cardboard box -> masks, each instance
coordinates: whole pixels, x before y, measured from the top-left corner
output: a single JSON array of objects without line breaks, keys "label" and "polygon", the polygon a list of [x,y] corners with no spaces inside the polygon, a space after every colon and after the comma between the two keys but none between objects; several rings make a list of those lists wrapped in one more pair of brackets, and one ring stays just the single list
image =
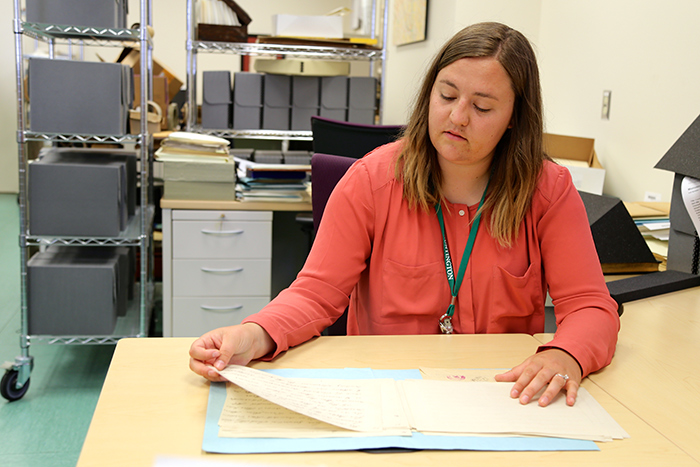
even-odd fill
[{"label": "cardboard box", "polygon": [[599,195],[602,195],[605,175],[605,171],[597,158],[594,148],[594,139],[552,134],[544,133],[544,148],[546,153],[559,164],[568,168],[570,172],[575,186],[577,190]]},{"label": "cardboard box", "polygon": [[350,77],[348,83],[348,109],[347,122],[370,125],[375,124],[375,119],[377,104],[377,80],[373,77]]},{"label": "cardboard box", "polygon": [[[152,62],[153,76],[165,75],[167,79],[168,95],[168,101],[170,101],[177,95],[184,83],[175,75],[173,71],[164,64],[153,57]],[[134,74],[140,74],[140,51],[137,49],[125,47],[115,62],[120,63],[128,66],[134,70]]]},{"label": "cardboard box", "polygon": [[341,61],[305,60],[293,59],[282,59],[278,60],[268,59],[256,59],[254,63],[254,67],[257,72],[276,74],[316,76],[345,76],[349,75],[350,69],[350,63]]},{"label": "cardboard box", "polygon": [[262,119],[263,97],[263,75],[258,73],[248,72],[234,72],[233,97],[233,129],[261,129]]},{"label": "cardboard box", "polygon": [[202,74],[202,91],[201,122],[202,128],[209,129],[227,129],[231,127],[232,107],[232,98],[231,77],[229,71],[204,71]]},{"label": "cardboard box", "polygon": [[282,14],[277,14],[272,16],[272,36],[279,36],[304,37],[331,38],[343,38],[343,21],[341,16],[306,16]]},{"label": "cardboard box", "polygon": [[697,258],[694,259],[694,250],[698,241],[697,233],[684,202],[680,185],[685,177],[700,179],[700,154],[697,149],[700,145],[700,117],[697,117],[654,167],[675,173],[670,208],[670,219],[669,241],[667,261],[667,269],[677,271],[694,274],[698,274],[698,267]]},{"label": "cardboard box", "polygon": [[128,10],[128,0],[97,1],[91,0],[26,0],[26,18],[28,22],[64,25],[84,26],[100,28],[127,28],[126,22]]},{"label": "cardboard box", "polygon": [[38,252],[27,262],[28,286],[28,317],[29,333],[35,335],[110,335],[114,330],[119,310],[118,300],[119,260],[116,256],[108,258],[92,257],[78,257],[71,254]]},{"label": "cardboard box", "polygon": [[336,76],[332,77],[321,77],[320,105],[320,116],[326,118],[342,121],[347,121],[348,105],[348,85],[349,81],[347,77],[343,76]]},{"label": "cardboard box", "polygon": [[311,131],[311,117],[319,114],[319,104],[320,78],[307,76],[292,76],[292,109],[290,130]]},{"label": "cardboard box", "polygon": [[286,75],[265,74],[264,78],[263,95],[263,113],[262,128],[273,130],[290,130],[291,102],[291,77]]},{"label": "cardboard box", "polygon": [[130,170],[128,162],[111,157],[102,158],[74,152],[64,153],[50,150],[42,153],[41,157],[28,166],[29,229],[32,235],[116,237],[125,228],[128,221],[130,205],[128,191],[130,186],[135,186],[135,180],[127,181],[127,174]]},{"label": "cardboard box", "polygon": [[128,111],[133,98],[133,90],[130,69],[122,64],[36,58],[30,58],[28,70],[29,118],[31,131],[39,133],[62,133],[108,135],[121,135],[127,133]]}]

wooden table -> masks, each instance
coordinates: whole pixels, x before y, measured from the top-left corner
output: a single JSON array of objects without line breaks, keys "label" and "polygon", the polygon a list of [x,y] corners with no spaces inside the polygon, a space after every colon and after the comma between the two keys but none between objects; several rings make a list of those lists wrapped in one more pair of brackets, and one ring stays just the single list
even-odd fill
[{"label": "wooden table", "polygon": [[[500,452],[424,451],[387,454],[371,454],[363,452],[330,452],[295,454],[244,455],[211,455],[201,451],[209,384],[189,370],[187,353],[193,338],[169,338],[165,339],[123,339],[118,344],[79,459],[78,466],[150,466],[157,455],[204,458],[271,465],[388,466],[466,465],[581,466],[699,465],[690,456],[588,379],[583,384],[630,435],[631,439],[599,444],[601,452]],[[536,349],[539,342],[530,335],[498,335],[321,337],[286,352],[272,362],[257,362],[252,365],[257,368],[319,368],[370,367],[380,369],[408,369],[421,367],[466,368],[509,368],[519,363]],[[682,410],[675,415],[682,417],[689,413]]]},{"label": "wooden table", "polygon": [[[611,365],[592,375],[589,379],[683,450],[700,463],[700,290],[696,288],[627,303],[621,319],[621,328],[615,355]],[[543,334],[535,336],[542,342],[551,340],[551,335]]]}]

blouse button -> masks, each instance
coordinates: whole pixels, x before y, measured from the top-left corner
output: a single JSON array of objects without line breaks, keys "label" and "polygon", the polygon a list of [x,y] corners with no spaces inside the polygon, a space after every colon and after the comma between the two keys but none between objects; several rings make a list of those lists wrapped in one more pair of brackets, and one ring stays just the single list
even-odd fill
[{"label": "blouse button", "polygon": [[461,210],[457,213],[461,216],[464,216],[465,215],[465,211],[463,210]]}]

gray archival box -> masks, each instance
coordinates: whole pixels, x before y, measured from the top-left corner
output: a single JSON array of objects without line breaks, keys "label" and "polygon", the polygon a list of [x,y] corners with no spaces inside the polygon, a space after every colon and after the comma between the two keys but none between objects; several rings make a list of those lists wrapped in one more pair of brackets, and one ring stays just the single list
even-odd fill
[{"label": "gray archival box", "polygon": [[233,129],[261,129],[263,98],[263,75],[259,73],[245,72],[234,72],[233,99]]},{"label": "gray archival box", "polygon": [[133,99],[133,81],[131,68],[123,64],[35,58],[30,58],[28,70],[29,84],[29,128],[35,133],[60,133],[94,135],[122,135],[127,133],[128,110]]},{"label": "gray archival box", "polygon": [[229,71],[206,71],[202,73],[202,92],[201,123],[203,128],[210,129],[227,129],[231,127],[231,109],[232,103],[231,96],[232,92],[231,87],[231,77]]},{"label": "gray archival box", "polygon": [[28,22],[45,23],[50,24],[84,26],[100,28],[127,28],[126,22],[128,9],[128,0],[26,0],[26,17]]},{"label": "gray archival box", "polygon": [[28,262],[28,307],[29,333],[36,335],[108,335],[114,332],[118,313],[118,295],[119,259],[116,255],[107,258],[83,256],[60,253],[44,253],[38,252]]},{"label": "gray archival box", "polygon": [[347,121],[348,103],[348,76],[328,76],[321,78],[320,113],[321,117],[342,121]]},{"label": "gray archival box", "polygon": [[52,149],[40,153],[40,158],[30,164],[28,170],[29,226],[31,235],[115,237],[125,228],[129,217],[135,210],[135,156],[86,151]]},{"label": "gray archival box", "polygon": [[319,101],[320,81],[320,77],[304,76],[295,76],[292,77],[292,105],[291,130],[296,130],[311,131],[311,117],[319,114]]}]

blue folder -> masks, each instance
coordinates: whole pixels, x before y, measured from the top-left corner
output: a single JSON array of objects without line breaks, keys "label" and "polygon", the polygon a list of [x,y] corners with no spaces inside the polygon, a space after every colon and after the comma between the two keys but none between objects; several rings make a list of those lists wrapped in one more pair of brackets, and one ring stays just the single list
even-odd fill
[{"label": "blue folder", "polygon": [[[246,454],[257,453],[283,453],[383,449],[432,450],[520,451],[594,451],[599,449],[595,443],[590,441],[556,438],[534,437],[483,437],[426,435],[415,432],[410,437],[406,436],[335,438],[292,439],[278,438],[219,438],[218,433],[218,422],[226,397],[226,383],[211,383],[206,418],[202,449],[207,452],[216,453]],[[381,370],[349,368],[347,369],[288,369],[264,370],[280,376],[337,379],[356,379],[389,378],[397,380],[410,379],[421,379],[420,370]]]}]

